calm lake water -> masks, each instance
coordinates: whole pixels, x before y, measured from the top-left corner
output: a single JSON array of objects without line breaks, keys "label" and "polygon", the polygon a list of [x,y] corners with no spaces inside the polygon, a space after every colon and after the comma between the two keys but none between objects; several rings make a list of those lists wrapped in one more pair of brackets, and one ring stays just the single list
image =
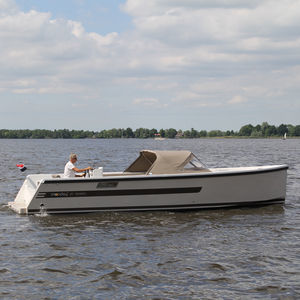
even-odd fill
[{"label": "calm lake water", "polygon": [[[156,141],[152,140],[116,139],[112,140],[0,140],[0,250],[0,299],[7,299],[199,299],[300,299],[300,139],[274,140],[205,139]],[[76,152],[79,158],[78,167],[103,166],[105,171],[115,171],[125,169],[131,161],[135,159],[140,149],[184,149],[193,151],[209,167],[216,167],[279,164],[289,164],[286,204],[252,208],[207,210],[188,212],[167,212],[105,213],[52,216],[19,216],[9,210],[5,204],[14,199],[26,175],[32,173],[57,173],[62,171],[70,152]],[[15,166],[19,162],[25,163],[28,170],[22,174]]]}]

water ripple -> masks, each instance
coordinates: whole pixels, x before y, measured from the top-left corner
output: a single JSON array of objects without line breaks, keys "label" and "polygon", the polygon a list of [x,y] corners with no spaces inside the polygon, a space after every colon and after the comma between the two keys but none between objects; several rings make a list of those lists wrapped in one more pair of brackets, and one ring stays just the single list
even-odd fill
[{"label": "water ripple", "polygon": [[[167,140],[162,143],[149,140],[24,140],[0,140],[3,162],[0,166],[0,174],[6,174],[5,178],[0,178],[0,247],[2,251],[0,258],[0,297],[4,299],[88,299],[196,299],[300,299],[299,279],[300,275],[299,249],[300,245],[300,163],[300,140],[287,140],[285,144],[277,140],[208,140]],[[33,173],[45,172],[43,157],[49,157],[46,168],[50,172],[60,172],[70,151],[77,151],[80,158],[80,164],[89,164],[89,157],[94,158],[107,170],[116,171],[126,167],[140,149],[146,148],[167,149],[189,149],[202,159],[210,166],[232,166],[274,163],[287,163],[290,167],[288,173],[287,198],[285,204],[255,208],[240,208],[224,210],[209,210],[190,212],[103,213],[83,215],[78,214],[42,217],[36,216],[17,216],[6,207],[7,202],[13,200],[26,175],[16,171],[14,161],[22,159]]]}]

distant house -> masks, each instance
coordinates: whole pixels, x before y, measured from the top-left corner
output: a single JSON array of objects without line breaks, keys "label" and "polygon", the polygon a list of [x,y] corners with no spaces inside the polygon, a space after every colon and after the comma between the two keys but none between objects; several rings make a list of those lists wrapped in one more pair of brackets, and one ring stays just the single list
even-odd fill
[{"label": "distant house", "polygon": [[182,138],[183,137],[183,133],[180,129],[175,136],[176,139]]},{"label": "distant house", "polygon": [[162,134],[158,133],[153,135],[155,135],[155,138],[153,139],[158,140],[165,140],[165,138],[161,137],[161,135]]}]

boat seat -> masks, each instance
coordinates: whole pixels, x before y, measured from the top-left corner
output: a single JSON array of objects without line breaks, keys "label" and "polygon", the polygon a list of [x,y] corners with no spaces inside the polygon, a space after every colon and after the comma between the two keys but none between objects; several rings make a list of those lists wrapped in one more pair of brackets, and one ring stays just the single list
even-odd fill
[{"label": "boat seat", "polygon": [[52,178],[60,178],[62,177],[58,174],[52,174]]}]

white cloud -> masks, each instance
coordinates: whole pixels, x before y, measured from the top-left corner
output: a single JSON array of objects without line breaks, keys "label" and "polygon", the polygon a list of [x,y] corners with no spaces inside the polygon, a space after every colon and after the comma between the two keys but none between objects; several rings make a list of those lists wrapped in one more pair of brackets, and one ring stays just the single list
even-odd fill
[{"label": "white cloud", "polygon": [[134,100],[133,103],[133,104],[137,104],[152,105],[157,105],[159,102],[159,100],[154,98],[138,98]]},{"label": "white cloud", "polygon": [[[7,87],[14,93],[28,93],[32,92],[41,93],[70,93],[86,91],[90,89],[94,85],[87,82],[95,83],[93,76],[103,74],[114,69],[114,62],[112,50],[114,43],[119,34],[113,32],[104,36],[94,33],[87,33],[81,24],[70,20],[56,19],[52,19],[50,13],[42,13],[33,10],[25,13],[17,10],[11,1],[1,0],[2,7],[6,7],[6,13],[0,17],[0,37],[1,51],[0,62],[2,71],[0,75],[0,88]],[[28,82],[26,90],[20,82]]]},{"label": "white cloud", "polygon": [[50,13],[44,13],[34,10],[26,12],[21,11],[13,0],[0,0],[0,92],[21,95],[29,94],[42,96],[51,95],[74,95],[79,99],[97,99],[99,94],[105,99],[116,99],[110,105],[116,110],[120,103],[133,104],[140,109],[144,107],[167,107],[171,110],[179,107],[244,107],[233,104],[250,103],[258,99],[261,106],[267,99],[295,99],[299,93],[300,79],[300,1],[292,0],[277,1],[273,0],[188,0],[184,1],[174,0],[127,0],[121,9],[131,16],[135,27],[128,32],[122,33],[111,32],[105,35],[86,31],[83,24],[74,20],[54,19]]},{"label": "white cloud", "polygon": [[29,76],[39,77],[38,84],[46,85],[55,78],[67,84],[71,80],[87,82],[91,76],[109,76],[113,78],[125,75],[146,76],[153,75],[160,76],[172,71],[181,72],[185,76],[196,71],[205,73],[210,69],[228,70],[228,63],[232,64],[232,73],[236,64],[244,64],[246,71],[254,67],[247,62],[258,63],[263,60],[266,65],[286,62],[289,58],[281,53],[289,51],[299,58],[300,40],[296,28],[300,27],[300,2],[288,0],[282,2],[268,1],[252,1],[250,6],[246,1],[233,0],[229,1],[146,1],[128,0],[124,6],[124,10],[131,14],[136,25],[136,29],[121,36],[114,32],[102,36],[96,33],[87,33],[81,23],[70,20],[52,19],[51,14],[32,11],[25,13],[17,10],[13,1],[1,0],[1,5],[6,8],[7,14],[0,18],[0,38],[3,42],[1,65],[7,73],[16,76],[11,65],[18,65],[20,77],[23,73],[25,80]]},{"label": "white cloud", "polygon": [[235,96],[227,102],[229,103],[227,104],[239,104],[247,102],[247,99],[244,97],[240,95],[237,95]]},{"label": "white cloud", "polygon": [[17,11],[17,7],[14,1],[15,0],[0,0],[0,16],[3,15],[1,16],[8,14],[8,13],[12,13],[16,11]]},{"label": "white cloud", "polygon": [[79,109],[83,108],[87,106],[87,103],[73,103],[70,105],[74,108],[78,108]]},{"label": "white cloud", "polygon": [[167,107],[167,104],[165,104],[161,103],[158,99],[154,98],[137,98],[132,101],[133,105],[140,105],[148,107],[159,108]]}]

